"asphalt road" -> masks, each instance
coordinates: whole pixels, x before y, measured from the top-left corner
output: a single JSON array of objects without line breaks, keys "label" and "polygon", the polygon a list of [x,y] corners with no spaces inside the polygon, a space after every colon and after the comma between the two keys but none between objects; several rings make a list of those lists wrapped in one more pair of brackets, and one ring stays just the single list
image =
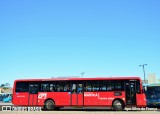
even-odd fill
[{"label": "asphalt road", "polygon": [[[78,108],[74,108],[66,107],[64,108],[59,109],[61,110],[55,111],[0,111],[0,114],[32,114],[30,113],[35,114],[52,114],[50,113],[59,114],[90,114],[88,113],[97,114],[114,114],[112,113],[118,114],[116,113],[121,114],[125,114],[123,113],[128,114],[149,114],[153,113],[156,114],[154,113],[160,114],[160,110],[156,110],[157,109],[155,108],[151,108],[147,109],[147,110],[145,109],[140,111],[136,110],[132,110],[131,112],[130,108],[127,112],[127,110],[125,111],[113,111],[109,108],[94,107]],[[6,103],[0,102],[0,110],[2,110],[2,106],[12,106],[12,103]],[[152,110],[154,109],[155,109],[155,111]],[[152,109],[150,110],[148,109]]]},{"label": "asphalt road", "polygon": [[122,111],[115,111],[117,112],[113,111],[46,111],[48,112],[44,111],[40,112],[39,111],[33,112],[23,112],[25,111],[21,112],[23,111],[19,112],[21,111],[16,112],[18,111],[14,112],[9,111],[5,112],[0,112],[2,114],[54,114],[52,113],[57,114],[107,114],[105,113],[110,114],[150,114],[154,113],[155,114],[159,114],[160,112],[156,111],[124,111],[126,112]]}]

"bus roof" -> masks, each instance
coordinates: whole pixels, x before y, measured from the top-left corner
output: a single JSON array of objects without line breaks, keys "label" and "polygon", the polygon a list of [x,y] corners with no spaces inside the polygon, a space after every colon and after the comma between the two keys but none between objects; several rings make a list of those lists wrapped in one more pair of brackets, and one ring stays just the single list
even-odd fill
[{"label": "bus roof", "polygon": [[46,78],[42,79],[44,78],[38,79],[18,79],[14,81],[55,81],[70,80],[141,80],[141,78],[139,77],[91,77],[83,78],[85,77],[77,78],[62,78],[58,77],[60,78]]}]

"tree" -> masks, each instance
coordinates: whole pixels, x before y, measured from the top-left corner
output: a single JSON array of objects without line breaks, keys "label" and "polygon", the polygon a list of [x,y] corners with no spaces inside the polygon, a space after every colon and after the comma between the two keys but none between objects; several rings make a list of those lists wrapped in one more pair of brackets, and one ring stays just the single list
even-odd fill
[{"label": "tree", "polygon": [[4,83],[6,84],[1,84],[1,86],[0,87],[4,89],[8,89],[11,88],[10,84],[8,83]]},{"label": "tree", "polygon": [[5,87],[5,84],[1,84],[1,86],[0,87],[3,88]]},{"label": "tree", "polygon": [[9,83],[5,83],[5,87],[10,88],[10,84]]}]

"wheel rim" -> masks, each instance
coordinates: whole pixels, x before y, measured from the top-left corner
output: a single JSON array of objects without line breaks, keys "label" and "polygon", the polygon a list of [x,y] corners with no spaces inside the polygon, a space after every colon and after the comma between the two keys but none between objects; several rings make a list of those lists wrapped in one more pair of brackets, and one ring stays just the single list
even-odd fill
[{"label": "wheel rim", "polygon": [[121,110],[122,108],[122,104],[120,102],[116,102],[118,103],[115,103],[114,108],[117,110]]},{"label": "wheel rim", "polygon": [[117,109],[121,109],[122,106],[121,103],[117,103],[116,106]]},{"label": "wheel rim", "polygon": [[49,102],[46,104],[46,108],[48,109],[52,109],[53,107],[53,103]]}]

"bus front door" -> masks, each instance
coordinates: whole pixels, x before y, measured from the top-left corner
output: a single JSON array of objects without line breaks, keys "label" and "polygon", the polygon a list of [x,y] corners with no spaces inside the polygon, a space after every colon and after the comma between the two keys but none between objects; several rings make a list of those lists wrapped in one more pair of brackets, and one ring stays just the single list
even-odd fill
[{"label": "bus front door", "polygon": [[30,83],[29,86],[29,93],[28,102],[29,106],[36,106],[38,103],[37,99],[38,101],[38,96],[39,84],[35,83]]},{"label": "bus front door", "polygon": [[83,83],[72,83],[71,86],[71,91],[70,104],[72,106],[83,106],[84,102],[83,104],[84,95],[83,88]]},{"label": "bus front door", "polygon": [[125,82],[125,86],[126,98],[126,105],[136,105],[136,81],[127,81],[129,82]]}]

